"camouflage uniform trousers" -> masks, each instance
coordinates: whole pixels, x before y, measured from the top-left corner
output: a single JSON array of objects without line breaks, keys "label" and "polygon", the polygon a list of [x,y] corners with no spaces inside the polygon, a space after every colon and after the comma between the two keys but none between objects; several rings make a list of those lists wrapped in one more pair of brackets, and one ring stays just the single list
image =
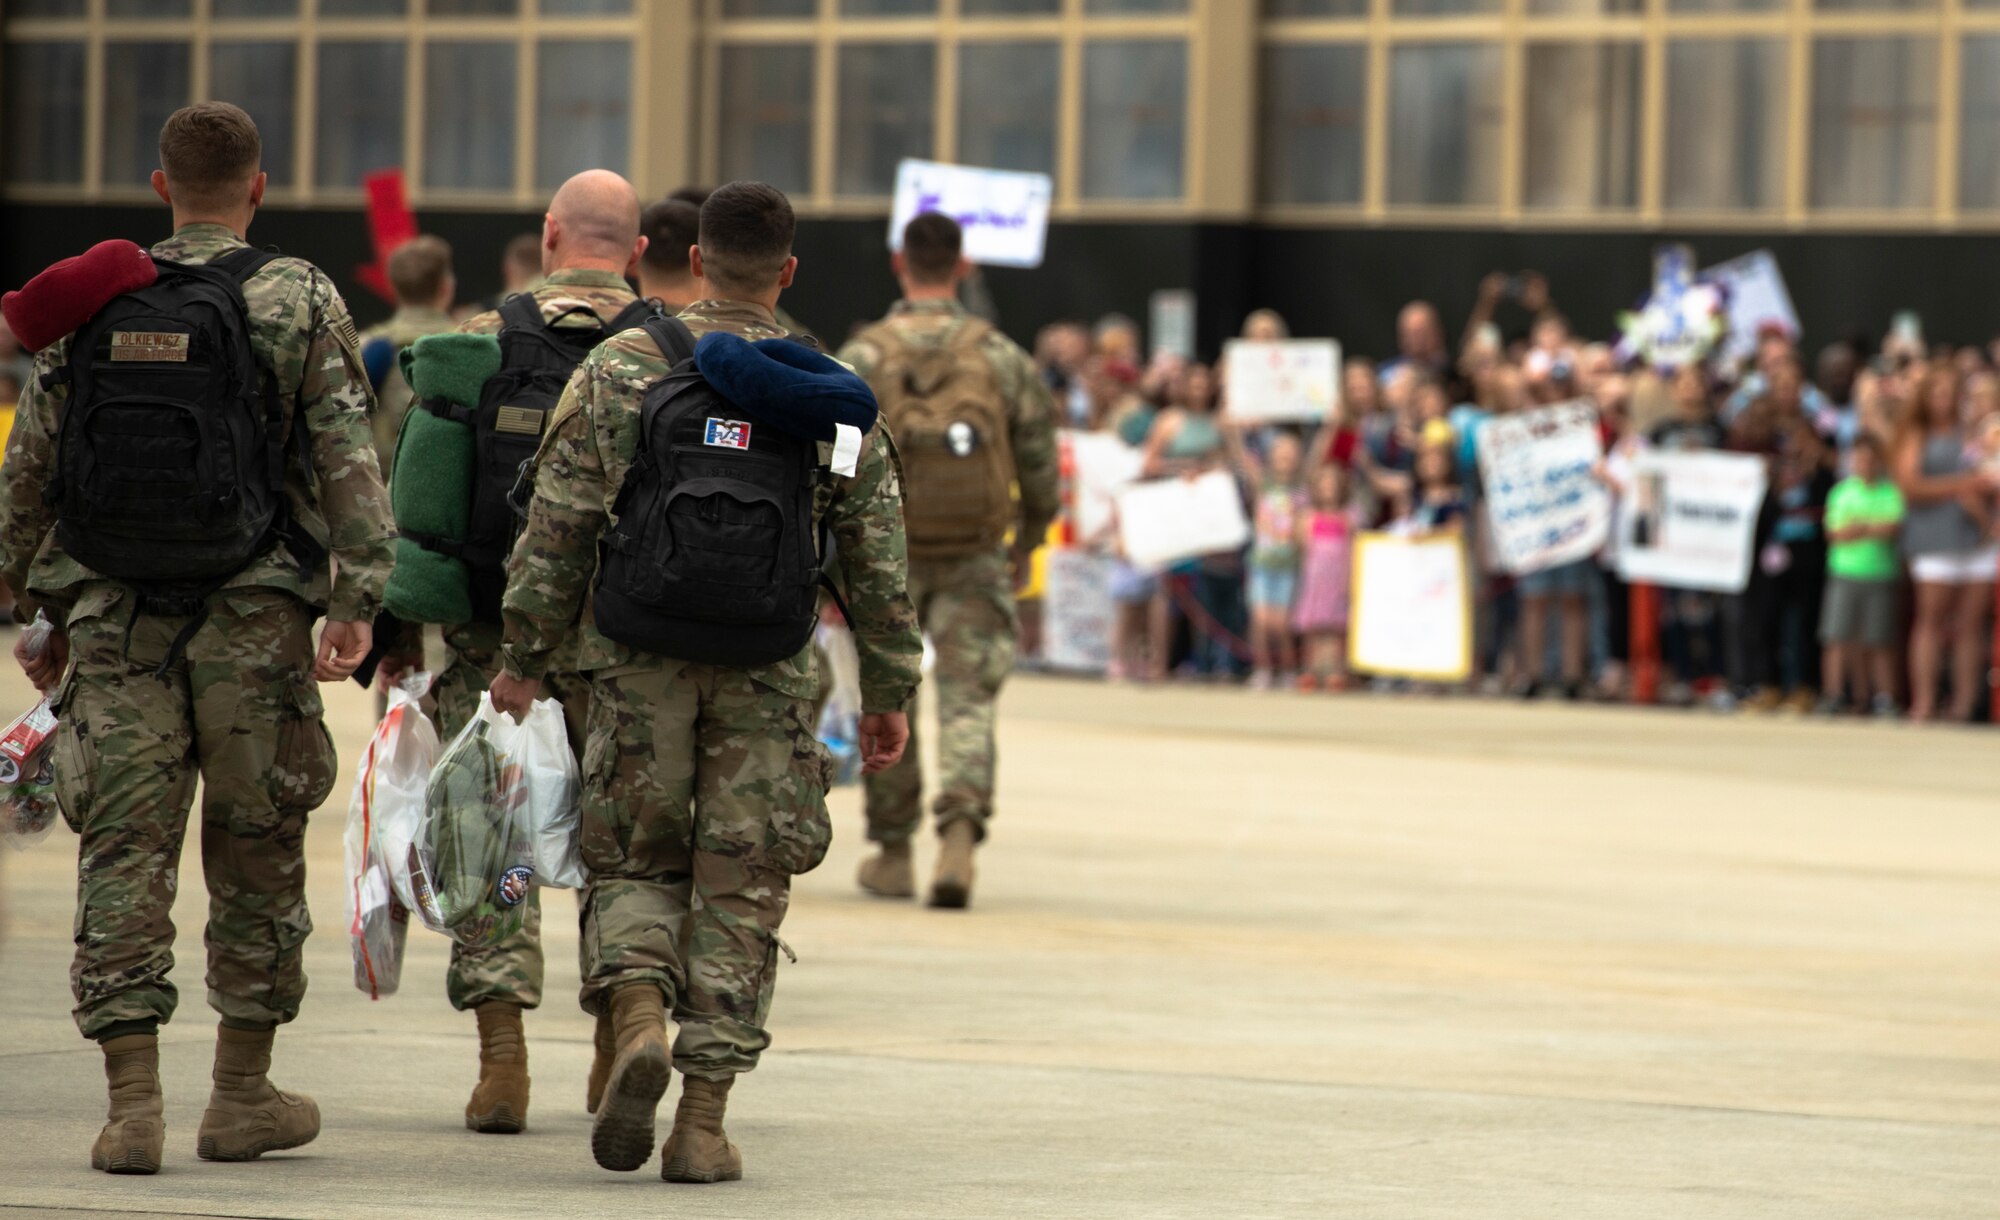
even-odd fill
[{"label": "camouflage uniform trousers", "polygon": [[162,677],[154,675],[188,618],[133,613],[132,595],[116,586],[87,585],[69,621],[72,664],[59,692],[57,791],[66,818],[81,837],[72,978],[77,1025],[90,1038],[121,1022],[172,1018],[179,995],[170,979],[175,931],[170,918],[183,839],[198,774],[202,781],[201,856],[210,901],[206,935],[208,1000],[225,1020],[250,1026],[289,1022],[296,1016],[306,985],[300,949],[310,930],[302,849],[308,815],[327,798],[338,766],[313,675],[312,613],[296,596],[282,590],[242,588],[214,596],[209,618]]},{"label": "camouflage uniform trousers", "polygon": [[[525,905],[525,919],[519,931],[492,945],[473,949],[453,941],[446,981],[448,999],[456,1011],[467,1011],[493,999],[533,1009],[542,1003],[545,960],[541,944],[540,887],[531,890]],[[497,624],[473,623],[444,628],[444,639],[450,653],[445,667],[433,683],[434,719],[446,744],[474,717],[498,667],[502,628]],[[562,705],[572,750],[580,755],[590,687],[584,676],[551,672],[543,682],[542,698],[555,698]]]},{"label": "camouflage uniform trousers", "polygon": [[741,670],[658,659],[596,673],[582,782],[582,856],[592,880],[584,915],[585,954],[595,964],[582,989],[585,1010],[603,1012],[611,989],[639,981],[659,985],[679,1027],[674,1049],[675,1067],[688,1076],[719,1080],[752,1069],[771,1040],[766,1029],[792,877],[819,865],[831,839],[824,795],[831,778],[831,757],[812,732],[812,700],[779,693]]},{"label": "camouflage uniform trousers", "polygon": [[[996,758],[995,727],[997,697],[1013,665],[1017,630],[1014,593],[1007,555],[997,552],[959,559],[910,561],[909,587],[923,630],[935,649],[932,683],[939,721],[939,790],[933,806],[939,831],[955,820],[971,820],[981,841],[993,812]],[[922,820],[923,780],[918,748],[916,717],[912,708],[911,739],[900,764],[864,779],[868,838],[881,843],[903,843],[916,833]]]}]

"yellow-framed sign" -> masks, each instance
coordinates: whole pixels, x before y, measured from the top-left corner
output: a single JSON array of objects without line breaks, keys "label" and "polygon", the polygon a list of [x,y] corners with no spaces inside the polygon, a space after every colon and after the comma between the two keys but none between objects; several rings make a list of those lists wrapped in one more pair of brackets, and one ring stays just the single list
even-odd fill
[{"label": "yellow-framed sign", "polygon": [[1447,682],[1465,681],[1471,674],[1473,634],[1469,568],[1464,540],[1458,533],[1410,536],[1375,531],[1357,537],[1352,578],[1349,644],[1350,664],[1355,670],[1378,675]]}]

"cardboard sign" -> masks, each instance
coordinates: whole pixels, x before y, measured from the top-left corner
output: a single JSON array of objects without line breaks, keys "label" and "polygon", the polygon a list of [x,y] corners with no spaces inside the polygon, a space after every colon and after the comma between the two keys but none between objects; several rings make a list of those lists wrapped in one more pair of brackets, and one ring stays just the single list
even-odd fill
[{"label": "cardboard sign", "polygon": [[1350,664],[1357,670],[1374,674],[1437,681],[1463,681],[1470,675],[1472,663],[1472,615],[1465,546],[1459,535],[1438,535],[1414,538],[1385,533],[1363,533],[1356,539],[1349,646]]},{"label": "cardboard sign", "polygon": [[1801,326],[1786,285],[1774,256],[1767,250],[1758,250],[1704,270],[1698,278],[1724,288],[1728,331],[1722,341],[1719,356],[1730,362],[1745,362],[1755,357],[1758,329],[1768,323],[1780,324],[1794,337],[1801,335]]},{"label": "cardboard sign", "polygon": [[1196,326],[1195,315],[1196,297],[1191,290],[1156,290],[1149,299],[1151,353],[1155,358],[1165,353],[1188,361],[1194,359]]},{"label": "cardboard sign", "polygon": [[899,165],[888,239],[890,250],[899,252],[904,230],[912,218],[928,212],[940,212],[957,221],[963,230],[964,256],[976,264],[1030,268],[1039,266],[1043,260],[1053,187],[1049,175],[984,169],[905,159]]},{"label": "cardboard sign", "polygon": [[1766,488],[1767,471],[1763,459],[1751,455],[1720,453],[1682,453],[1650,451],[1636,455],[1622,518],[1618,563],[1620,574],[1627,582],[1728,593],[1741,593],[1749,579],[1756,519]]},{"label": "cardboard sign", "polygon": [[1115,434],[1065,429],[1058,434],[1071,476],[1071,502],[1076,539],[1089,546],[1112,534],[1117,492],[1139,481],[1145,458],[1141,450],[1126,444]]},{"label": "cardboard sign", "polygon": [[1169,479],[1136,484],[1119,490],[1116,498],[1120,537],[1127,560],[1141,570],[1156,571],[1184,560],[1239,550],[1249,543],[1251,530],[1236,480],[1227,472],[1213,471],[1191,480]]},{"label": "cardboard sign", "polygon": [[1112,623],[1115,612],[1110,586],[1113,561],[1108,557],[1082,550],[1062,549],[1047,552],[1043,622],[1042,661],[1051,668],[1099,675],[1107,670],[1111,656]]},{"label": "cardboard sign", "polygon": [[1501,569],[1513,575],[1534,572],[1591,557],[1605,545],[1610,531],[1611,503],[1607,490],[1593,474],[1601,455],[1597,412],[1589,402],[1577,401],[1490,419],[1479,429],[1478,454],[1496,557]]},{"label": "cardboard sign", "polygon": [[1323,421],[1337,406],[1341,359],[1339,343],[1330,339],[1295,339],[1265,342],[1233,340],[1225,345],[1227,410],[1233,419],[1246,422]]}]

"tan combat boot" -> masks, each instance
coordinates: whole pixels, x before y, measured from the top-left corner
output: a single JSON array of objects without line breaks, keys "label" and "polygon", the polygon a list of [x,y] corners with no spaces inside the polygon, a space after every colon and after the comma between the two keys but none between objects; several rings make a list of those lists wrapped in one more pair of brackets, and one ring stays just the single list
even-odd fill
[{"label": "tan combat boot", "polygon": [[970,820],[961,818],[950,822],[941,833],[941,847],[928,905],[935,908],[960,909],[968,907],[975,874],[973,858],[977,835],[974,824]]},{"label": "tan combat boot", "polygon": [[480,1133],[520,1133],[525,1127],[530,1088],[521,1007],[501,1001],[490,1001],[479,1005],[475,1011],[480,1037],[480,1076],[465,1111],[466,1127]]},{"label": "tan combat boot", "polygon": [[249,1161],[267,1152],[296,1148],[311,1142],[320,1133],[320,1110],[310,1097],[277,1090],[267,1079],[275,1030],[249,1031],[220,1027],[213,1076],[214,1086],[198,1132],[198,1156],[209,1161]]},{"label": "tan combat boot", "polygon": [[153,1174],[159,1171],[164,1145],[163,1099],[158,1072],[158,1036],[147,1034],[114,1038],[102,1042],[109,1096],[108,1120],[91,1150],[92,1168],[114,1174]]},{"label": "tan combat boot", "polygon": [[611,995],[611,1010],[618,1050],[591,1131],[592,1154],[600,1166],[613,1171],[635,1171],[652,1155],[656,1109],[670,1081],[671,1067],[665,1036],[665,1000],[658,986],[648,981],[619,986]]},{"label": "tan combat boot", "polygon": [[733,1077],[718,1082],[686,1076],[672,1131],[662,1150],[662,1177],[664,1181],[684,1183],[710,1183],[742,1179],[742,1159],[739,1150],[728,1140],[722,1123]]},{"label": "tan combat boot", "polygon": [[877,854],[864,861],[859,870],[858,881],[864,891],[880,897],[900,899],[914,897],[914,880],[911,842],[905,840],[898,843],[884,843]]},{"label": "tan combat boot", "polygon": [[615,1027],[608,1011],[597,1016],[594,1034],[594,1057],[587,1081],[586,1112],[594,1115],[598,1109],[617,1054]]}]

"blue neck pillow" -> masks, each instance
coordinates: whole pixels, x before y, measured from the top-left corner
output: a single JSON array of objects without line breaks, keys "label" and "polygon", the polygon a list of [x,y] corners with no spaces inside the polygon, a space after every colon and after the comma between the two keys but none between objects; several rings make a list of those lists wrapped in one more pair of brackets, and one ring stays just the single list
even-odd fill
[{"label": "blue neck pillow", "polygon": [[879,408],[870,386],[856,374],[820,352],[790,340],[770,339],[751,342],[732,334],[712,332],[700,339],[695,350],[695,366],[717,391],[754,420],[807,440],[830,442],[836,440],[836,425],[847,424],[866,434],[874,428]]}]

